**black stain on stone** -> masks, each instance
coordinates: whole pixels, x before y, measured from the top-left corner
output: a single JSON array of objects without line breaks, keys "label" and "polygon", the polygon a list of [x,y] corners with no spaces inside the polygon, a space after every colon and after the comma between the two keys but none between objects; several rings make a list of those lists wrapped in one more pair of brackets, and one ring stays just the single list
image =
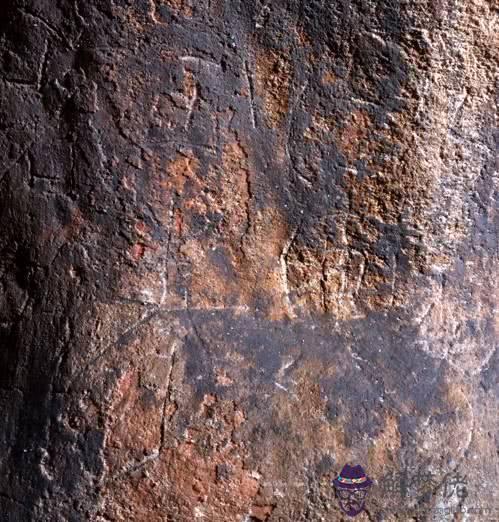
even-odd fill
[{"label": "black stain on stone", "polygon": [[[238,317],[226,312],[195,312],[196,322],[204,343],[196,342],[187,353],[188,380],[195,386],[198,398],[215,390],[220,399],[235,399],[250,417],[254,414],[259,423],[288,437],[293,437],[293,426],[276,425],[274,414],[265,407],[265,395],[271,396],[279,391],[275,386],[284,363],[290,359],[299,361],[298,367],[306,367],[308,363],[320,363],[324,368],[335,367],[334,376],[325,376],[318,370],[313,371],[311,384],[319,384],[321,396],[326,397],[325,420],[334,424],[341,417],[343,431],[352,448],[366,436],[376,437],[384,427],[384,411],[393,411],[399,420],[403,448],[413,446],[413,435],[421,420],[435,409],[446,409],[446,365],[421,350],[417,343],[417,330],[390,314],[380,314],[366,319],[345,322],[340,333],[332,331],[332,324],[325,318],[316,320],[272,321],[249,316]],[[223,368],[238,385],[227,388],[214,385],[210,372],[213,367]],[[246,363],[241,366],[233,362],[233,356],[237,352]],[[444,424],[450,420],[446,415],[440,419],[435,416],[435,423]],[[294,382],[285,380],[282,384],[295,392]],[[402,412],[411,411],[410,416]]]}]

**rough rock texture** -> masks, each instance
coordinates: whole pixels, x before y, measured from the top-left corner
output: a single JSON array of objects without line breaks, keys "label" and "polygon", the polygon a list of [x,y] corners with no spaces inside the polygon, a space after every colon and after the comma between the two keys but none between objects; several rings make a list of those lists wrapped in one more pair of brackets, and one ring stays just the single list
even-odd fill
[{"label": "rough rock texture", "polygon": [[[363,465],[375,482],[360,520],[489,520],[485,515],[443,515],[443,507],[499,508],[499,384],[498,117],[499,7],[496,0],[3,0],[0,7],[0,216],[0,514],[7,521],[287,522],[343,520],[330,482],[346,462]],[[435,480],[387,493],[385,477],[418,469]],[[447,498],[443,486],[456,470],[467,476],[468,496],[463,504],[455,494]]]}]

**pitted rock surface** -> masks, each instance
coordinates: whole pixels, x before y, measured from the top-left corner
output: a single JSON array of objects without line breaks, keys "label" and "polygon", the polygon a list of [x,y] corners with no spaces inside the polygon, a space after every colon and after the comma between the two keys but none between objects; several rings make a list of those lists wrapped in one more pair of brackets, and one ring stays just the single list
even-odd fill
[{"label": "pitted rock surface", "polygon": [[[0,9],[0,213],[2,220],[0,243],[0,512],[7,521],[285,522],[343,520],[331,483],[346,462],[362,465],[374,482],[359,520],[486,520],[486,514],[454,514],[465,508],[499,508],[499,373],[499,230],[498,119],[499,7],[495,0],[285,0],[4,0]],[[447,495],[446,484],[457,472],[466,477],[468,496]],[[386,491],[388,479],[396,475],[406,477],[402,489]],[[418,485],[406,478],[416,471],[427,478]]]}]

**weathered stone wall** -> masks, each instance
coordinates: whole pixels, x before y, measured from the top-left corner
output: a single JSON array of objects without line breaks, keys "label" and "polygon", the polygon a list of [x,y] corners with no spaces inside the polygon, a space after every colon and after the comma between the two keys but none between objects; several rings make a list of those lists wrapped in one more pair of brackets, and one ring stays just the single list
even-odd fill
[{"label": "weathered stone wall", "polygon": [[[8,521],[60,521],[283,522],[343,520],[330,482],[347,462],[362,465],[375,482],[360,520],[453,520],[441,508],[457,509],[459,498],[445,496],[444,485],[456,470],[467,476],[466,508],[498,508],[499,450],[498,116],[499,8],[496,0],[128,0],[3,0],[0,9],[0,216],[0,407],[0,513]],[[434,479],[389,494],[384,486],[390,474],[418,469]]]}]

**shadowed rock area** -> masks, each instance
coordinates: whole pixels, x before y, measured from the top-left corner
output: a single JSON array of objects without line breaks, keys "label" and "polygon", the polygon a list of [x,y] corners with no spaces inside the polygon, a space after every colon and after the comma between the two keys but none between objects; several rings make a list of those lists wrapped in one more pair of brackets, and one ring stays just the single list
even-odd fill
[{"label": "shadowed rock area", "polygon": [[493,0],[5,0],[0,5],[0,372],[0,519],[8,521],[265,522],[346,521],[331,484],[346,463],[361,464],[374,482],[358,521],[488,520],[499,516],[499,257],[498,101],[499,5]]}]

